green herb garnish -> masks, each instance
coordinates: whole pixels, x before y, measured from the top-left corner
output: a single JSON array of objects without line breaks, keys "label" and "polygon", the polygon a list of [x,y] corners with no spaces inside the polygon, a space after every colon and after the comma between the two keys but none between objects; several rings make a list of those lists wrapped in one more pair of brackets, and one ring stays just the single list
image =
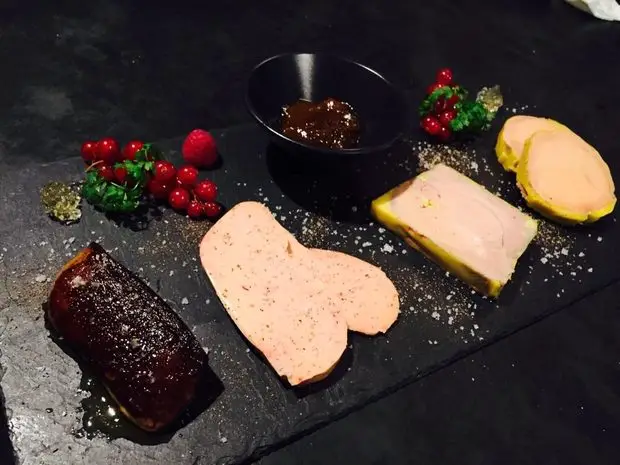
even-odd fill
[{"label": "green herb garnish", "polygon": [[86,175],[86,179],[82,189],[82,196],[92,205],[106,212],[115,213],[127,213],[135,211],[139,206],[148,181],[148,175],[154,171],[155,162],[161,158],[161,153],[151,144],[146,144],[136,152],[134,160],[126,160],[114,165],[115,171],[124,170],[125,174],[123,182],[113,181],[108,181],[101,176],[96,168],[96,164],[91,165]]}]

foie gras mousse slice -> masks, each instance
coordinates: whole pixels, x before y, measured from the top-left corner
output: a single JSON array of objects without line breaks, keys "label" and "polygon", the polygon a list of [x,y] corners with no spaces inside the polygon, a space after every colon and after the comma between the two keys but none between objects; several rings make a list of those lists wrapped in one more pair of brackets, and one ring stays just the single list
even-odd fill
[{"label": "foie gras mousse slice", "polygon": [[247,340],[259,351],[279,375],[293,386],[319,381],[327,376],[337,364],[347,346],[348,329],[371,335],[386,332],[396,320],[399,313],[399,298],[395,287],[381,269],[357,258],[338,252],[308,248],[299,243],[292,234],[279,224],[267,207],[257,202],[242,202],[233,207],[207,232],[200,244],[201,263],[227,313]]}]

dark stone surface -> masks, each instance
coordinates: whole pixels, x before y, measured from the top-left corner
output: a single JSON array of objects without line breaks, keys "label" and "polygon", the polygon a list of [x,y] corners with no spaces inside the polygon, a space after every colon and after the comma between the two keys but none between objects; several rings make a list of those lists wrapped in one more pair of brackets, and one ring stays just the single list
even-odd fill
[{"label": "dark stone surface", "polygon": [[[3,254],[2,262],[7,278],[0,290],[0,317],[9,320],[1,340],[8,369],[2,380],[18,457],[26,462],[67,463],[81,458],[95,465],[116,461],[146,465],[162,459],[180,464],[238,463],[326,423],[443,366],[602,289],[620,279],[620,268],[606,260],[609,247],[619,247],[615,216],[588,231],[551,229],[562,244],[547,243],[544,234],[520,262],[519,270],[497,304],[476,295],[377,225],[367,221],[368,200],[415,173],[418,162],[406,142],[390,155],[347,163],[301,167],[287,154],[268,149],[267,138],[256,125],[245,125],[215,133],[224,165],[208,174],[218,184],[221,202],[228,207],[244,200],[265,201],[280,222],[306,245],[346,251],[382,267],[398,288],[403,313],[386,337],[367,338],[351,335],[349,349],[336,370],[326,381],[295,392],[284,387],[265,363],[248,349],[224,311],[197,262],[197,244],[208,227],[167,211],[160,220],[153,220],[147,229],[136,231],[107,219],[87,206],[79,224],[62,227],[40,214],[37,190],[50,179],[77,180],[82,166],[80,158],[7,170],[0,177],[0,196],[12,199],[0,213],[0,242],[14,245]],[[189,425],[160,444],[144,446],[118,438],[110,444],[103,439],[75,437],[74,430],[80,426],[80,370],[47,335],[39,310],[49,284],[40,281],[55,274],[64,261],[94,239],[145,279],[174,306],[204,347],[210,350],[209,364],[224,385],[224,393]],[[519,192],[499,166],[486,162],[484,147],[493,143],[492,133],[476,141],[478,173],[471,176],[517,203]],[[179,139],[159,144],[172,161],[178,161]],[[347,216],[347,221],[330,220],[336,213]]]},{"label": "dark stone surface", "polygon": [[[197,126],[221,127],[247,120],[241,99],[245,76],[257,61],[271,54],[295,50],[332,51],[353,57],[380,70],[400,86],[419,96],[438,66],[451,65],[467,86],[502,83],[509,105],[528,104],[532,112],[558,117],[596,145],[617,170],[619,146],[612,123],[618,103],[613,89],[620,76],[614,57],[620,43],[620,31],[615,24],[598,22],[557,1],[486,0],[472,3],[442,1],[432,2],[274,2],[225,4],[198,8],[185,1],[147,9],[146,2],[54,2],[54,6],[33,6],[34,2],[4,2],[0,9],[0,58],[3,65],[3,85],[0,91],[0,159],[5,166],[60,159],[73,154],[83,139],[111,134],[125,140],[133,136],[151,140],[180,135]],[[583,463],[589,456],[592,463],[612,463],[618,416],[618,396],[609,386],[617,386],[618,362],[612,339],[619,317],[609,302],[617,300],[612,290],[557,317],[514,338],[482,352],[470,363],[457,363],[454,375],[448,369],[359,414],[341,422],[282,453],[266,459],[265,463],[325,463],[337,456],[363,463],[407,463],[414,454],[420,463],[460,463],[524,459],[519,463]],[[521,354],[523,371],[508,370],[513,352]],[[356,449],[357,455],[322,450],[338,446]],[[516,454],[509,447],[515,444],[530,453]],[[429,402],[402,402],[412,396]],[[591,406],[591,417],[581,413],[582,398],[584,410]],[[611,259],[618,249],[608,249]],[[497,437],[505,429],[511,435]]]},{"label": "dark stone surface", "polygon": [[365,465],[420,464],[494,464],[613,465],[618,463],[618,437],[620,433],[620,401],[617,387],[620,382],[620,343],[617,336],[620,329],[618,296],[620,285],[616,284],[597,295],[493,345],[418,382],[261,460],[260,465],[346,463]]}]

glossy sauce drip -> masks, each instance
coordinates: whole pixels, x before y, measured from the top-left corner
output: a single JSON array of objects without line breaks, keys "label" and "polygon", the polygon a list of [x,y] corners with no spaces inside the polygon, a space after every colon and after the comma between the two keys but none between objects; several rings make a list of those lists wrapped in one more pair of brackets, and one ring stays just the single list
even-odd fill
[{"label": "glossy sauce drip", "polygon": [[359,141],[360,127],[359,120],[350,104],[329,98],[316,104],[305,100],[300,100],[293,104],[283,108],[282,125],[282,131],[285,136],[306,144],[334,149],[341,149],[352,148],[358,145]]}]

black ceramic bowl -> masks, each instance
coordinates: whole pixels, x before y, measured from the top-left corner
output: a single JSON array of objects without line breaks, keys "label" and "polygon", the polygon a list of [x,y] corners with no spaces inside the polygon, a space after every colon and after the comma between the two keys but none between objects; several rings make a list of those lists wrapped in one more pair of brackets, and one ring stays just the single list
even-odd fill
[{"label": "black ceramic bowl", "polygon": [[[381,152],[387,150],[401,137],[406,125],[406,107],[403,96],[399,90],[376,71],[353,61],[329,55],[319,54],[284,54],[269,58],[255,67],[249,79],[246,98],[247,107],[252,115],[262,127],[266,129],[273,142],[286,150],[307,154],[329,154],[344,157]],[[358,115],[361,127],[360,142],[358,147],[340,150],[314,146],[299,142],[283,135],[281,131],[281,116],[283,107],[302,99],[318,102],[330,97],[349,103]]]}]

